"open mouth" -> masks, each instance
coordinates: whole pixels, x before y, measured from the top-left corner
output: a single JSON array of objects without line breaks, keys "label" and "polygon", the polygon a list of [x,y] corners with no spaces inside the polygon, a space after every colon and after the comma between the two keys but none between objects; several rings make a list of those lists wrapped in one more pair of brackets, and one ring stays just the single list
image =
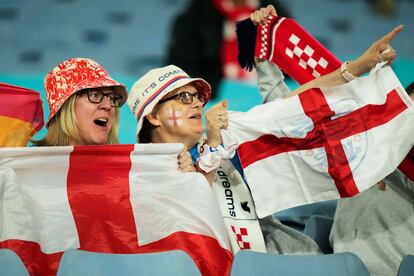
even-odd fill
[{"label": "open mouth", "polygon": [[197,120],[201,119],[201,114],[195,114],[191,116],[190,115],[189,119],[199,119]]},{"label": "open mouth", "polygon": [[108,122],[108,119],[104,118],[97,118],[99,119],[95,119],[94,122],[97,125],[102,127],[106,127]]}]

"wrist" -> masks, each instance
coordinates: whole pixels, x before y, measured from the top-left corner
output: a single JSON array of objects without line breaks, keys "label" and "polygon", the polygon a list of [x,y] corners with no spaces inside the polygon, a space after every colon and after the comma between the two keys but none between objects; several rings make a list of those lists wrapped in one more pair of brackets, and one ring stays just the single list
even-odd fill
[{"label": "wrist", "polygon": [[198,171],[205,175],[217,169],[222,164],[223,160],[223,154],[220,154],[223,150],[218,147],[222,147],[221,145],[217,147],[213,147],[210,145],[205,141],[203,144],[199,149],[199,155],[197,159],[197,164],[196,166]]},{"label": "wrist", "polygon": [[350,62],[348,65],[348,71],[356,77],[358,77],[367,72],[371,69],[370,68],[367,64],[368,63],[363,61],[359,58],[355,60]]},{"label": "wrist", "polygon": [[207,143],[210,147],[214,147],[214,148],[220,145],[221,144],[221,140],[219,139],[212,138],[212,139],[207,138]]},{"label": "wrist", "polygon": [[355,61],[347,61],[341,64],[340,71],[342,76],[347,82],[351,81],[368,71],[361,65],[365,64],[358,59]]},{"label": "wrist", "polygon": [[216,147],[221,144],[221,130],[217,130],[219,131],[207,131],[207,144],[212,147]]},{"label": "wrist", "polygon": [[340,71],[343,78],[344,79],[348,82],[349,82],[355,79],[356,77],[356,76],[349,72],[349,70],[348,65],[352,62],[350,61],[346,61],[341,64]]},{"label": "wrist", "polygon": [[264,60],[265,59],[261,59],[257,57],[254,57],[255,64],[257,65],[263,62]]}]

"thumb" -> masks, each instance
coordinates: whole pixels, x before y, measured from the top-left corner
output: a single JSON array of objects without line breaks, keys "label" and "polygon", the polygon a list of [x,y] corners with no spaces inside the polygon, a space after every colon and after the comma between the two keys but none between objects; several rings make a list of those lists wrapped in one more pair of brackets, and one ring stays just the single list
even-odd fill
[{"label": "thumb", "polygon": [[186,145],[184,145],[184,147],[180,154],[177,156],[180,157],[187,152],[188,149]]},{"label": "thumb", "polygon": [[228,100],[226,99],[222,101],[222,106],[226,108],[227,110],[228,106]]},{"label": "thumb", "polygon": [[391,49],[392,48],[388,48],[386,49],[380,53],[380,57],[384,60],[385,60],[389,61],[394,59],[395,58],[397,54],[396,54],[395,50]]}]

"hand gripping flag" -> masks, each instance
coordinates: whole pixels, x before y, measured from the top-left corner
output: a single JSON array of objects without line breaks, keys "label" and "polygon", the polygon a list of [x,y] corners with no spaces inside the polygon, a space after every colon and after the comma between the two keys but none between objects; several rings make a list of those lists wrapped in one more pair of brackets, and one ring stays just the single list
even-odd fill
[{"label": "hand gripping flag", "polygon": [[182,145],[175,144],[149,145],[124,145],[69,147],[19,148],[5,148],[0,151],[0,248],[9,248],[16,252],[33,275],[55,275],[63,251],[72,248],[96,252],[119,253],[142,253],[181,249],[190,255],[203,275],[227,275],[230,271],[232,256],[226,233],[216,201],[209,185],[201,174],[178,172],[177,155],[182,149]]},{"label": "hand gripping flag", "polygon": [[237,31],[239,47],[239,52],[238,59],[241,67],[251,70],[254,64],[254,57],[268,60],[274,63],[284,72],[300,84],[302,84],[333,71],[341,66],[341,62],[329,51],[296,22],[290,18],[269,16],[268,22],[264,25],[254,26],[250,19],[238,22]]},{"label": "hand gripping flag", "polygon": [[277,211],[299,205],[341,197],[348,197],[366,189],[396,169],[414,144],[414,110],[413,103],[390,67],[377,67],[366,77],[361,77],[343,85],[331,88],[312,89],[293,97],[257,106],[245,113],[235,112],[229,114],[229,126],[227,131],[223,131],[224,144],[228,138],[232,141],[237,140],[239,145],[238,151],[242,166],[256,206],[257,215],[261,218]]},{"label": "hand gripping flag", "polygon": [[25,146],[33,135],[42,128],[44,123],[42,103],[38,92],[24,88],[10,85],[4,83],[0,83],[0,147],[14,147]]}]

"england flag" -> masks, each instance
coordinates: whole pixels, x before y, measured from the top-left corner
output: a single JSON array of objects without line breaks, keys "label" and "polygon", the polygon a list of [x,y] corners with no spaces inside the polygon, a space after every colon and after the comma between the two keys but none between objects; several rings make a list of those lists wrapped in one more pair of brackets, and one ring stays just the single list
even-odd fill
[{"label": "england flag", "polygon": [[17,148],[0,148],[0,248],[8,248],[16,252],[32,275],[55,275],[63,252],[67,249],[79,249],[96,252],[117,253],[137,253],[156,252],[179,249],[190,255],[203,275],[227,275],[230,271],[232,256],[227,236],[217,203],[209,185],[200,173],[183,173],[178,171],[177,156],[184,147],[179,144],[167,144],[157,145],[128,145],[61,147]]},{"label": "england flag", "polygon": [[229,113],[229,125],[227,130],[223,131],[224,143],[232,143],[236,140],[239,145],[238,152],[244,173],[255,203],[257,214],[261,218],[283,209],[310,203],[354,195],[368,188],[396,169],[414,144],[414,110],[413,103],[390,67],[380,64],[367,76],[361,77],[343,85],[331,88],[315,88],[293,97],[257,106],[245,113],[233,112]]}]

